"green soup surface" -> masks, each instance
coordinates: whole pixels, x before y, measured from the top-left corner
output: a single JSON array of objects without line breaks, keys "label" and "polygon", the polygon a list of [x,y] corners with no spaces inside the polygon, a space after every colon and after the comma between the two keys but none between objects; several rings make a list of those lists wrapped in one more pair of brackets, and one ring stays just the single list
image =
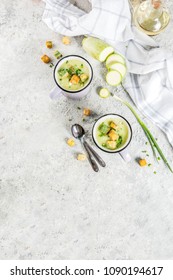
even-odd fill
[{"label": "green soup surface", "polygon": [[70,91],[75,91],[73,92],[80,90],[85,87],[85,86],[89,81],[89,71],[88,67],[85,62],[82,61],[77,59],[68,59],[70,60],[66,60],[60,67],[57,72],[57,80],[60,86],[64,89]]},{"label": "green soup surface", "polygon": [[127,142],[128,136],[128,127],[125,121],[121,119],[117,118],[111,118],[106,120],[99,125],[98,126],[96,132],[96,139],[99,145],[106,149],[110,150],[114,150],[119,149]]}]

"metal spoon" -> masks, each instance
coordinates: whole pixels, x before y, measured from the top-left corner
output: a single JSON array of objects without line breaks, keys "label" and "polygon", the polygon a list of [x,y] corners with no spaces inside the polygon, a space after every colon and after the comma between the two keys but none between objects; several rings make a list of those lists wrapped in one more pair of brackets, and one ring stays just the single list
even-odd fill
[{"label": "metal spoon", "polygon": [[97,165],[93,157],[94,156],[95,158],[101,166],[105,167],[106,165],[102,158],[96,153],[90,145],[86,142],[85,137],[85,132],[83,128],[83,127],[78,124],[76,124],[72,126],[71,130],[74,137],[80,140],[86,151],[88,155],[88,158],[94,170],[95,171],[97,172],[99,170]]},{"label": "metal spoon", "polygon": [[95,172],[98,172],[99,170],[98,166],[91,153],[87,148],[84,141],[84,136],[85,132],[83,128],[80,125],[76,124],[71,127],[71,129],[72,133],[75,138],[79,139],[85,150],[87,154],[88,158],[89,161],[92,167]]}]

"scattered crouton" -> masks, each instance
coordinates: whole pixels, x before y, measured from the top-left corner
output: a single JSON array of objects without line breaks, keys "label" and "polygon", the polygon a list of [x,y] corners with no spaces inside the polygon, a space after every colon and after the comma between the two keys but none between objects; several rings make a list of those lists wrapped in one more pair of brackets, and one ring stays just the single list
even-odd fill
[{"label": "scattered crouton", "polygon": [[75,141],[71,138],[67,140],[67,144],[71,147],[73,147],[75,145]]},{"label": "scattered crouton", "polygon": [[84,108],[83,113],[83,115],[88,116],[92,115],[91,114],[91,110],[88,108]]},{"label": "scattered crouton", "polygon": [[50,49],[53,47],[52,41],[46,41],[46,47]]},{"label": "scattered crouton", "polygon": [[70,80],[70,83],[74,84],[74,85],[79,83],[80,79],[77,75],[73,75]]},{"label": "scattered crouton", "polygon": [[62,38],[62,43],[66,45],[69,45],[71,42],[69,37],[65,36]]},{"label": "scattered crouton", "polygon": [[109,133],[108,134],[108,135],[112,141],[114,141],[118,139],[119,137],[117,133],[112,129],[111,129]]},{"label": "scattered crouton", "polygon": [[84,154],[78,154],[77,156],[77,160],[81,161],[85,161],[86,159],[86,155]]},{"label": "scattered crouton", "polygon": [[113,122],[111,122],[110,125],[111,128],[116,129],[117,125]]},{"label": "scattered crouton", "polygon": [[51,61],[50,57],[46,56],[48,55],[43,55],[41,58],[42,61],[47,64],[48,63]]},{"label": "scattered crouton", "polygon": [[147,163],[145,159],[139,159],[139,165],[142,167],[147,165]]}]

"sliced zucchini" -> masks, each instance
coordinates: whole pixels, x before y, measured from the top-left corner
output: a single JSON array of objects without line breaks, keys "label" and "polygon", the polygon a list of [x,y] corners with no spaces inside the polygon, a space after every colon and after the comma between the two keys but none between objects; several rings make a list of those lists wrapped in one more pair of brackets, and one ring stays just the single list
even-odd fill
[{"label": "sliced zucchini", "polygon": [[126,66],[124,64],[120,63],[112,63],[110,64],[109,65],[108,71],[109,70],[115,70],[119,72],[122,76],[123,79],[125,75],[127,70],[126,71]]},{"label": "sliced zucchini", "polygon": [[101,88],[99,92],[99,96],[102,98],[106,98],[110,96],[110,93],[108,89],[106,88]]},{"label": "sliced zucchini", "polygon": [[114,52],[114,48],[105,42],[97,38],[91,37],[86,37],[88,38],[84,38],[82,42],[83,49],[94,58],[100,61],[101,62],[105,61],[110,54]]},{"label": "sliced zucchini", "polygon": [[122,78],[123,80],[121,73],[116,70],[112,70],[108,71],[108,72],[106,76],[106,80],[109,85],[113,86],[117,86],[122,82]]},{"label": "sliced zucchini", "polygon": [[112,47],[110,46],[107,47],[101,51],[101,53],[99,55],[99,60],[100,62],[104,62],[109,55],[114,51]]},{"label": "sliced zucchini", "polygon": [[108,68],[110,63],[114,63],[119,62],[125,65],[125,61],[123,57],[120,55],[116,53],[109,55],[107,59],[106,60],[106,67]]}]

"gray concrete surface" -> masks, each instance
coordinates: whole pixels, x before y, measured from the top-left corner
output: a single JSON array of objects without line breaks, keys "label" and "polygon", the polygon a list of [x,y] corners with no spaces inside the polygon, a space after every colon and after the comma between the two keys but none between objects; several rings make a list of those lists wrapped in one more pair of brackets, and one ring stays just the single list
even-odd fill
[{"label": "gray concrete surface", "polygon": [[[44,3],[40,1],[1,0],[0,5],[1,22],[0,29],[0,82],[1,86],[0,97],[0,259],[173,259],[173,176],[161,162],[158,164],[154,162],[151,151],[145,143],[146,139],[141,129],[129,110],[112,99],[101,100],[96,93],[96,88],[100,85],[104,86],[103,69],[98,62],[88,57],[94,69],[94,79],[91,92],[87,98],[76,102],[62,98],[57,102],[52,102],[47,95],[54,85],[52,75],[53,69],[41,62],[40,57],[45,52],[52,56],[52,50],[45,49],[45,40],[53,40],[55,49],[59,49],[64,55],[74,53],[85,55],[80,45],[80,38],[73,39],[70,46],[62,45],[60,36],[48,29],[41,19],[44,7]],[[77,140],[75,148],[68,148],[65,139],[71,136],[70,129],[71,124],[78,122],[83,124],[88,133],[89,140],[92,144],[91,131],[94,119],[87,120],[82,123],[82,111],[76,107],[89,107],[98,115],[113,112],[121,114],[127,118],[132,126],[134,135],[129,149],[133,159],[131,163],[127,164],[123,162],[119,155],[110,155],[99,152],[107,163],[107,169],[101,169],[99,174],[94,174],[87,162],[79,162],[75,158],[77,152],[83,152]],[[173,166],[172,149],[162,132],[149,121],[145,119]],[[173,25],[172,20],[169,28],[161,35],[157,39],[162,45],[173,51]],[[136,162],[136,158],[143,155],[142,150],[147,150],[149,155],[147,159],[148,163],[152,163],[152,167],[140,168]],[[173,5],[169,3],[170,9],[173,13]],[[129,98],[122,93],[123,98]],[[152,173],[156,170],[157,174]]]}]

